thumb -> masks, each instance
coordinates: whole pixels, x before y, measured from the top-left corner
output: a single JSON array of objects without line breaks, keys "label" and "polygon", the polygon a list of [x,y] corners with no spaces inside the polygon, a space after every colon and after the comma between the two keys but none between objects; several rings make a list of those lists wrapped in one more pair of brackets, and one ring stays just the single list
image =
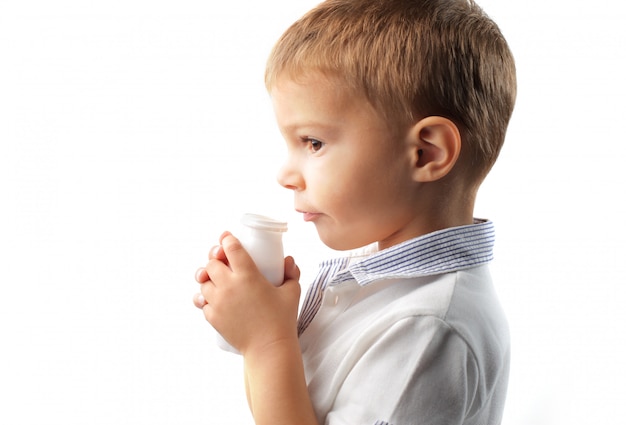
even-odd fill
[{"label": "thumb", "polygon": [[296,264],[294,259],[290,256],[285,258],[284,281],[290,280],[294,280],[299,281],[300,277],[300,269]]},{"label": "thumb", "polygon": [[284,281],[283,285],[280,286],[281,292],[289,298],[291,304],[294,308],[294,317],[297,317],[298,304],[301,293],[301,286],[299,282],[300,276],[300,270],[291,256],[285,258]]}]

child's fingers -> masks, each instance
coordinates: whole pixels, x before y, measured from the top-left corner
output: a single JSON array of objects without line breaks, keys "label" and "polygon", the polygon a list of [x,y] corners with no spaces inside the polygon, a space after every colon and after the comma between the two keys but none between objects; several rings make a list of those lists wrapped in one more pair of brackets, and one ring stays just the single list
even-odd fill
[{"label": "child's fingers", "polygon": [[198,269],[197,270],[195,274],[195,279],[198,283],[202,284],[209,280],[209,276],[205,268],[203,267],[202,267]]},{"label": "child's fingers", "polygon": [[220,243],[222,243],[222,241],[225,237],[230,236],[232,236],[231,232],[227,231],[226,231],[222,233],[219,238]]},{"label": "child's fingers", "polygon": [[203,309],[204,305],[208,304],[207,303],[202,294],[198,293],[196,294],[195,294],[193,298],[193,302],[196,307],[200,309]]},{"label": "child's fingers", "polygon": [[226,231],[221,240],[221,246],[226,258],[227,264],[234,270],[246,267],[254,263],[250,256],[238,239]]},{"label": "child's fingers", "polygon": [[201,286],[200,289],[201,292],[194,297],[194,305],[196,302],[200,304],[200,308],[202,308],[208,304],[212,299],[212,295],[214,291],[215,287],[214,283],[211,281],[209,281]]},{"label": "child's fingers", "polygon": [[212,247],[209,252],[209,260],[215,259],[219,260],[223,262],[227,262],[227,259],[223,249],[221,245],[217,245],[217,246]]}]

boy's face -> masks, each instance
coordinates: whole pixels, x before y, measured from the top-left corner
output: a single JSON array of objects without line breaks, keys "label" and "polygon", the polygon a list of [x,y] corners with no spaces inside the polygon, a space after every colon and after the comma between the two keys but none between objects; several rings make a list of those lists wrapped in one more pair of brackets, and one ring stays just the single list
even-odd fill
[{"label": "boy's face", "polygon": [[351,95],[337,83],[317,74],[297,82],[284,78],[279,80],[270,92],[278,124],[288,148],[288,157],[278,176],[279,183],[294,192],[296,210],[303,213],[304,219],[315,224],[321,240],[332,249],[341,250],[353,249],[375,242],[383,249],[416,236],[415,211],[417,196],[416,183],[412,180],[411,148],[404,135],[394,137],[383,119],[363,97]]}]

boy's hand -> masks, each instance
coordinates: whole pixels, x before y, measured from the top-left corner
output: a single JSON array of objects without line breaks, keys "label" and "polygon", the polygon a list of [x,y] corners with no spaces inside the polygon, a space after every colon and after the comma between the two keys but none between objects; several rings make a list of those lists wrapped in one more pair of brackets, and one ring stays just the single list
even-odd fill
[{"label": "boy's hand", "polygon": [[285,280],[282,286],[275,287],[265,279],[237,238],[227,232],[220,237],[220,246],[210,249],[208,265],[196,272],[196,279],[201,285],[201,293],[194,296],[194,304],[203,310],[205,317],[211,324],[228,342],[245,356],[247,350],[258,350],[285,339],[297,338],[296,322],[300,290],[299,280],[300,272],[292,257],[285,258]]}]

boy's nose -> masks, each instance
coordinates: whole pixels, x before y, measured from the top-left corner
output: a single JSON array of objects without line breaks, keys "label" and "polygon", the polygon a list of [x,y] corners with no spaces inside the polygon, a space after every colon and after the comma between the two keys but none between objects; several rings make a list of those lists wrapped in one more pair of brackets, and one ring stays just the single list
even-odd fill
[{"label": "boy's nose", "polygon": [[287,161],[280,169],[277,175],[277,180],[280,185],[288,189],[296,191],[304,189],[304,181],[301,174],[293,167],[294,166]]}]

